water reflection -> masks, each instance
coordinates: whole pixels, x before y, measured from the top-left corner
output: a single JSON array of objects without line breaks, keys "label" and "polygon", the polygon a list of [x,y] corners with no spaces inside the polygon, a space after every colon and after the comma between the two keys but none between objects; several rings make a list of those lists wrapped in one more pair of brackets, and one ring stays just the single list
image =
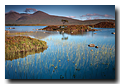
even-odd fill
[{"label": "water reflection", "polygon": [[[65,34],[67,33],[59,34],[58,34],[54,32],[48,36],[42,39],[43,40],[47,42],[48,46],[47,50],[46,50],[42,53],[37,52],[33,51],[33,57],[32,55],[26,54],[23,59],[22,57],[22,53],[21,56],[22,59],[17,59],[16,60],[15,57],[11,57],[15,59],[15,60],[11,59],[10,56],[6,56],[5,67],[5,77],[9,79],[115,79],[115,35],[114,35],[110,33],[115,31],[115,29],[101,29],[101,31],[97,31],[93,32],[92,31],[86,32],[81,32],[74,34],[75,33],[70,34],[72,33]],[[36,33],[32,34],[31,32],[31,36],[34,36],[35,38],[39,38],[41,37],[40,33]],[[88,47],[88,43],[89,44],[92,43],[98,46],[98,48],[92,47]],[[13,53],[5,54],[8,55],[13,55]],[[68,39],[65,40],[60,40],[66,38]],[[68,38],[66,37],[69,37],[69,40]],[[96,33],[98,34],[93,34]]]},{"label": "water reflection", "polygon": [[[36,31],[37,29],[41,29],[47,26],[5,26],[5,30],[9,30],[11,32],[24,32],[29,31],[27,32],[31,31]],[[14,29],[6,29],[10,27],[12,28],[16,28]],[[33,30],[33,29],[34,29],[35,30]]]},{"label": "water reflection", "polygon": [[65,38],[64,33],[61,33],[63,37],[62,36],[62,40],[68,40],[68,37],[66,37]]},{"label": "water reflection", "polygon": [[45,50],[48,50],[46,49],[40,49],[36,50],[32,50],[23,52],[16,52],[12,53],[14,52],[6,53],[5,51],[5,60],[11,60],[11,61],[15,59],[23,58],[29,55],[42,52]]},{"label": "water reflection", "polygon": [[66,34],[73,35],[86,35],[88,33],[86,32],[75,32],[73,33],[69,32]]}]

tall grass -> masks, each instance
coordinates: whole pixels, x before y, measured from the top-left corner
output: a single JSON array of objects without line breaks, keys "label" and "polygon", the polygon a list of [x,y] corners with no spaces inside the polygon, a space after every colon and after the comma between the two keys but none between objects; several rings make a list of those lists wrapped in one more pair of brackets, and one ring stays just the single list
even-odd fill
[{"label": "tall grass", "polygon": [[[97,79],[106,78],[115,78],[111,76],[115,76],[113,72],[114,72],[115,64],[115,45],[110,44],[112,45],[102,44],[98,49],[94,48],[91,48],[85,45],[87,44],[86,41],[79,43],[65,41],[59,40],[61,39],[46,38],[45,41],[50,42],[49,46],[47,51],[36,53],[32,55],[30,55],[24,58],[20,58],[16,60],[8,61],[6,61],[6,73],[10,76],[6,76],[9,78],[18,79],[92,79],[99,78]],[[9,70],[9,68],[12,68],[15,70],[11,71],[12,69]],[[94,51],[91,51],[92,50]],[[110,73],[112,74],[109,74]]]}]

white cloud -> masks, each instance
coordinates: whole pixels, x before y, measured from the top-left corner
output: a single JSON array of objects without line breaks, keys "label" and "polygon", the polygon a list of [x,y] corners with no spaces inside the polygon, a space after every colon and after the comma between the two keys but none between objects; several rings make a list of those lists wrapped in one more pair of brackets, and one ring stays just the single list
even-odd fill
[{"label": "white cloud", "polygon": [[[80,17],[89,17],[90,15],[90,17],[94,16],[98,16],[110,18],[114,18],[114,16],[112,15],[105,14],[103,15],[95,13],[93,14],[88,13],[88,14],[80,16]],[[89,19],[90,18],[88,18],[88,19]]]},{"label": "white cloud", "polygon": [[65,17],[71,18],[75,18],[75,16],[67,16]]},{"label": "white cloud", "polygon": [[89,17],[88,16],[87,20],[91,20],[93,18]]}]

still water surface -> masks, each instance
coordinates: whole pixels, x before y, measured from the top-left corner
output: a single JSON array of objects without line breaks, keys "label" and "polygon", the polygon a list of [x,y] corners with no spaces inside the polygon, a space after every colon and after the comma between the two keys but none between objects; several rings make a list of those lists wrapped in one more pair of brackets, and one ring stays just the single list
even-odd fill
[{"label": "still water surface", "polygon": [[[49,47],[45,50],[40,51],[33,53],[29,53],[24,56],[20,58],[9,60],[8,58],[5,62],[5,78],[8,79],[114,79],[115,77],[115,35],[113,34],[111,34],[111,32],[115,32],[115,28],[95,28],[99,30],[100,31],[91,32],[93,31],[81,33],[77,35],[63,34],[64,35],[54,32],[51,33],[55,33],[41,39],[36,35],[30,35],[31,37],[46,41],[48,46]],[[34,31],[36,31],[32,29],[38,29],[46,27],[44,26],[15,26],[16,29],[15,30],[11,29],[10,31]],[[95,45],[100,47],[98,48],[92,47],[88,47],[89,43],[90,45],[91,43],[95,44]],[[9,30],[7,28],[10,26],[6,26],[5,29],[5,30]],[[63,38],[68,38],[65,40],[61,38]],[[93,34],[96,33],[98,34]]]}]

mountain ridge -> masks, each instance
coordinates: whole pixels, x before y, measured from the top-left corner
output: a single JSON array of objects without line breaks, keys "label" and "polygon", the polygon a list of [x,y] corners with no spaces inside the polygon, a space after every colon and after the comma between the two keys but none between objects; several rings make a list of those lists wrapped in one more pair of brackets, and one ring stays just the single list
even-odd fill
[{"label": "mountain ridge", "polygon": [[62,25],[62,24],[61,20],[64,19],[68,20],[68,23],[64,23],[67,25],[83,25],[83,24],[85,25],[96,24],[100,22],[111,22],[115,23],[115,20],[107,19],[101,19],[89,20],[81,21],[83,20],[78,20],[66,17],[60,16],[50,15],[44,12],[40,11],[38,11],[32,14],[22,13],[21,14],[17,12],[13,11],[6,13],[5,16],[5,24],[39,24],[54,25]]}]

